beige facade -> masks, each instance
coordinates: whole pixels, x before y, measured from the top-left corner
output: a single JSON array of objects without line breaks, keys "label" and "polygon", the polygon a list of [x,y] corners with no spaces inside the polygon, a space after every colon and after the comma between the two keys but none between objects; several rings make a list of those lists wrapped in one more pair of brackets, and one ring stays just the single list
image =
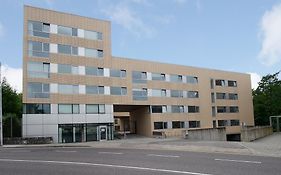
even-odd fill
[{"label": "beige facade", "polygon": [[[240,133],[241,125],[254,126],[250,78],[248,74],[169,64],[147,61],[115,57],[111,55],[111,22],[32,7],[25,5],[24,22],[23,67],[23,101],[26,109],[23,120],[23,136],[52,136],[60,142],[65,142],[61,137],[70,133],[59,127],[68,127],[67,124],[74,126],[68,130],[73,134],[74,140],[81,135],[82,141],[88,141],[88,124],[96,124],[97,136],[96,141],[100,136],[100,126],[106,125],[107,139],[111,139],[114,117],[123,118],[118,114],[125,113],[129,116],[130,132],[152,137],[154,131],[162,131],[168,136],[180,136],[183,131],[191,129],[219,127],[226,127],[228,135]],[[53,115],[54,121],[51,128],[57,128],[54,132],[47,129],[50,134],[45,133],[44,127],[48,119],[32,124],[28,123],[30,116]],[[97,107],[89,104],[100,104],[105,105],[105,112],[96,112],[91,110]],[[38,110],[39,104],[49,104],[46,111]],[[42,53],[40,53],[40,43],[49,43],[46,45],[42,44]],[[75,137],[78,128],[83,131]],[[42,62],[47,68],[39,69]],[[69,88],[73,88],[73,93],[67,93]],[[72,104],[72,112],[69,112],[69,104]],[[102,115],[108,115],[108,119],[104,120]],[[78,104],[78,113],[73,112]],[[37,104],[36,110],[31,104]],[[101,74],[94,71],[102,70]],[[61,121],[63,114],[66,119]],[[40,89],[40,82],[42,86],[42,93]],[[78,120],[76,116],[84,119]],[[97,90],[100,85],[101,91]],[[89,116],[93,118],[88,120]],[[161,126],[159,122],[163,122]]]}]

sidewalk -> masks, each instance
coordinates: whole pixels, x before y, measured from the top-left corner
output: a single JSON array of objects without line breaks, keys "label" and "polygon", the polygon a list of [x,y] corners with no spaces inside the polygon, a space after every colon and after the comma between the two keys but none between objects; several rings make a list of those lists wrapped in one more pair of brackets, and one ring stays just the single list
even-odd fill
[{"label": "sidewalk", "polygon": [[233,154],[255,155],[262,156],[266,156],[281,157],[281,133],[275,133],[275,134],[259,140],[252,142],[236,142],[214,141],[193,141],[185,139],[175,138],[168,138],[164,139],[152,138],[143,137],[139,136],[131,138],[118,140],[95,142],[74,143],[64,144],[59,144],[37,145],[5,145],[4,148],[13,148],[44,147],[72,147],[95,148],[108,148],[131,149],[140,149],[163,150],[188,151],[199,152],[205,152]]}]

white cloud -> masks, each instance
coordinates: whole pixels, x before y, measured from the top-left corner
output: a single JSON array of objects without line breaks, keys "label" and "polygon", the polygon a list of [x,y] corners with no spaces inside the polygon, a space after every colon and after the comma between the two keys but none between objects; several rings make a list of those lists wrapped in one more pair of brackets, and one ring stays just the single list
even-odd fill
[{"label": "white cloud", "polygon": [[4,36],[4,28],[1,22],[0,23],[0,37]]},{"label": "white cloud", "polygon": [[251,83],[252,89],[256,89],[258,86],[259,81],[260,83],[261,77],[259,74],[251,72],[249,72],[247,73],[251,75]]},{"label": "white cloud", "polygon": [[20,68],[14,68],[10,67],[7,65],[2,65],[1,72],[2,80],[4,76],[5,77],[6,77],[8,83],[16,90],[18,91],[16,92],[22,92],[22,69]]},{"label": "white cloud", "polygon": [[266,65],[267,66],[271,66],[277,63],[281,60],[281,8],[281,4],[280,4],[273,6],[271,10],[267,11],[266,11],[261,20],[261,27],[262,47],[259,54],[259,58],[262,64]]},{"label": "white cloud", "polygon": [[151,38],[155,33],[155,29],[150,26],[144,23],[140,16],[134,11],[130,8],[128,3],[120,3],[114,6],[111,6],[103,10],[103,13],[109,17],[111,21],[112,21],[120,25],[126,29],[130,32],[134,34],[139,38],[144,36],[145,37]]}]

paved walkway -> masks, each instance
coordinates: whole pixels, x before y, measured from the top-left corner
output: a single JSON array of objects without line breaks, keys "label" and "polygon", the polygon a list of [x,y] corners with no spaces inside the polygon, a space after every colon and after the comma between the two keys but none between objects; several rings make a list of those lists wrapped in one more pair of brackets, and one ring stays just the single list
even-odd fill
[{"label": "paved walkway", "polygon": [[265,138],[260,139],[253,142],[236,142],[214,141],[193,141],[185,139],[175,138],[157,139],[159,138],[150,138],[138,136],[132,136],[126,139],[114,140],[110,141],[90,142],[79,143],[59,144],[37,145],[6,145],[3,147],[39,147],[43,146],[54,147],[58,146],[61,147],[82,147],[105,148],[111,148],[134,149],[141,149],[164,150],[186,151],[205,152],[212,152],[232,154],[238,154],[253,155],[266,156],[281,157],[281,133],[274,133],[274,134]]}]

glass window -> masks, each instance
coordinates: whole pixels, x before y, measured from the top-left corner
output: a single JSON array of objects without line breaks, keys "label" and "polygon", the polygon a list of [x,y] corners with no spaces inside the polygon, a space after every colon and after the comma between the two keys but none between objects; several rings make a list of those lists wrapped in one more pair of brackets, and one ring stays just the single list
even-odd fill
[{"label": "glass window", "polygon": [[185,128],[185,123],[182,121],[172,121],[172,127],[173,129],[180,128]]},{"label": "glass window", "polygon": [[181,90],[171,90],[171,97],[173,97],[182,98],[183,96],[183,91]]},{"label": "glass window", "polygon": [[152,96],[157,97],[161,97],[162,96],[162,92],[161,89],[152,89]]},{"label": "glass window", "polygon": [[63,84],[59,84],[58,87],[58,92],[62,94],[79,94],[79,86],[77,85],[71,85]]},{"label": "glass window", "polygon": [[97,32],[93,31],[85,30],[84,33],[84,37],[87,39],[93,40],[97,40],[98,39],[98,35]]},{"label": "glass window", "polygon": [[70,36],[77,36],[77,29],[76,29],[69,27],[62,26],[58,26],[58,34]]},{"label": "glass window", "polygon": [[90,57],[97,58],[98,56],[97,50],[95,49],[85,48],[85,55],[86,57]]},{"label": "glass window", "polygon": [[226,120],[218,120],[218,126],[220,127],[224,126],[228,126],[228,121]]},{"label": "glass window", "polygon": [[214,79],[210,79],[210,85],[211,89],[214,89]]},{"label": "glass window", "polygon": [[122,70],[112,69],[110,71],[110,76],[113,77],[126,77],[126,70]]},{"label": "glass window", "polygon": [[229,93],[228,95],[230,100],[238,100],[238,94],[234,93]]},{"label": "glass window", "polygon": [[125,87],[110,87],[110,91],[111,95],[126,95],[127,93],[127,88]]},{"label": "glass window", "polygon": [[86,104],[86,113],[89,114],[104,114],[105,112],[105,105],[103,104]]},{"label": "glass window", "polygon": [[157,73],[152,73],[152,80],[156,80],[165,81],[165,74]]},{"label": "glass window", "polygon": [[226,106],[217,106],[217,113],[226,113],[227,111]]},{"label": "glass window", "polygon": [[76,28],[72,28],[72,36],[78,36],[78,29]]},{"label": "glass window", "polygon": [[240,125],[240,121],[238,120],[230,120],[231,127],[232,126],[239,126]]},{"label": "glass window", "polygon": [[199,98],[199,92],[197,91],[188,91],[187,93],[187,97],[190,98]]},{"label": "glass window", "polygon": [[167,96],[166,89],[161,89],[161,95],[162,97],[166,97]]},{"label": "glass window", "polygon": [[98,56],[98,58],[102,58],[103,56],[103,50],[97,50]]},{"label": "glass window", "polygon": [[100,114],[104,114],[105,112],[105,105],[103,104],[99,104],[99,112]]},{"label": "glass window", "polygon": [[226,99],[226,93],[216,93],[216,99]]},{"label": "glass window", "polygon": [[132,74],[132,79],[133,83],[146,83],[147,81],[147,76],[146,72],[137,71],[133,71]]},{"label": "glass window", "polygon": [[104,94],[104,86],[86,86],[86,94]]},{"label": "glass window", "polygon": [[71,54],[74,55],[78,55],[78,47],[71,46],[73,47],[70,49],[72,49]]},{"label": "glass window", "polygon": [[217,86],[225,86],[225,80],[215,80],[216,87]]},{"label": "glass window", "polygon": [[61,114],[78,114],[79,112],[79,104],[58,104],[58,113]]},{"label": "glass window", "polygon": [[97,32],[97,34],[98,40],[102,40],[103,38],[102,33],[101,32]]},{"label": "glass window", "polygon": [[147,89],[145,88],[141,89],[134,89],[132,90],[133,100],[147,100]]},{"label": "glass window", "polygon": [[47,38],[49,38],[50,26],[50,24],[49,23],[45,23],[34,21],[28,21],[28,31],[29,35],[34,36],[42,37]]},{"label": "glass window", "polygon": [[211,94],[211,102],[214,103],[215,103],[215,96],[213,92]]},{"label": "glass window", "polygon": [[200,111],[199,110],[199,106],[188,106],[188,112],[191,113],[199,113]]},{"label": "glass window", "polygon": [[72,74],[76,74],[75,75],[79,74],[79,70],[78,66],[72,66]]},{"label": "glass window", "polygon": [[126,77],[126,70],[121,70],[121,77]]},{"label": "glass window", "polygon": [[49,84],[37,83],[28,83],[28,97],[31,98],[49,98],[49,94],[50,92],[49,88]]},{"label": "glass window", "polygon": [[67,54],[71,54],[71,46],[70,45],[66,45],[58,44],[58,53]]},{"label": "glass window", "polygon": [[228,82],[228,86],[231,87],[237,87],[237,82],[235,81],[229,80]]},{"label": "glass window", "polygon": [[172,105],[171,108],[171,112],[174,113],[184,113],[184,106]]},{"label": "glass window", "polygon": [[239,110],[238,106],[230,106],[229,108],[229,112],[232,113],[238,113],[239,111]]},{"label": "glass window", "polygon": [[189,121],[189,128],[200,128],[200,121]]},{"label": "glass window", "polygon": [[29,56],[40,57],[49,57],[49,43],[45,43],[33,41],[29,41]]},{"label": "glass window", "polygon": [[58,64],[58,73],[66,73],[71,74],[72,72],[72,66],[67,64]]},{"label": "glass window", "polygon": [[86,65],[85,70],[86,75],[97,75],[97,68],[95,67],[87,67]]},{"label": "glass window", "polygon": [[212,116],[215,117],[216,115],[216,110],[215,106],[212,106]]},{"label": "glass window", "polygon": [[170,81],[173,82],[182,82],[182,75],[172,75],[174,74],[170,75]]},{"label": "glass window", "polygon": [[186,82],[190,84],[197,84],[198,82],[198,77],[190,76],[186,76]]},{"label": "glass window", "polygon": [[163,111],[162,110],[162,106],[151,106],[151,112],[154,113],[162,113]]},{"label": "glass window", "polygon": [[167,129],[167,122],[154,122],[154,128],[155,130],[160,129]]},{"label": "glass window", "polygon": [[50,63],[36,62],[28,62],[27,65],[28,77],[33,78],[49,78],[50,68]]},{"label": "glass window", "polygon": [[24,104],[23,107],[24,108],[23,111],[24,114],[50,114],[51,110],[50,109],[50,104]]},{"label": "glass window", "polygon": [[100,76],[104,76],[104,68],[98,68],[97,71],[97,75]]}]

